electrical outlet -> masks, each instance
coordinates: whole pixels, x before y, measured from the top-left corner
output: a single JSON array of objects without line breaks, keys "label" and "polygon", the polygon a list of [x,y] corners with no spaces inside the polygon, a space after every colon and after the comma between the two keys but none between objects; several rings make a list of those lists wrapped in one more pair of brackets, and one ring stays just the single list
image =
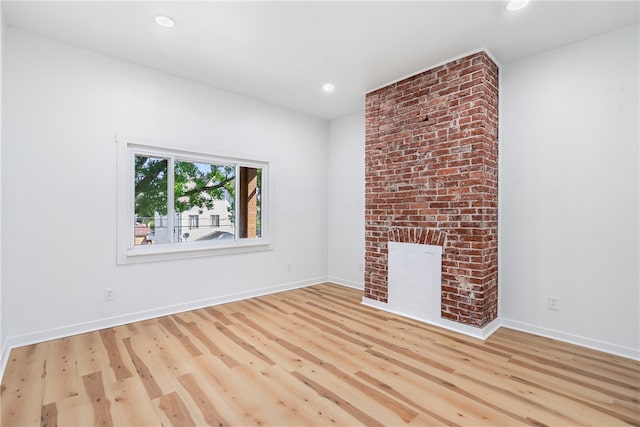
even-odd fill
[{"label": "electrical outlet", "polygon": [[364,266],[361,262],[359,265],[359,272],[363,272],[364,270]]},{"label": "electrical outlet", "polygon": [[114,288],[105,288],[104,291],[104,300],[107,301],[113,301],[115,298],[115,292]]},{"label": "electrical outlet", "polygon": [[287,272],[291,272],[292,270],[292,264],[290,263],[289,262],[286,266],[286,270]]},{"label": "electrical outlet", "polygon": [[555,296],[549,296],[548,299],[548,309],[556,311],[558,311],[560,308],[559,303],[560,305],[560,298]]}]

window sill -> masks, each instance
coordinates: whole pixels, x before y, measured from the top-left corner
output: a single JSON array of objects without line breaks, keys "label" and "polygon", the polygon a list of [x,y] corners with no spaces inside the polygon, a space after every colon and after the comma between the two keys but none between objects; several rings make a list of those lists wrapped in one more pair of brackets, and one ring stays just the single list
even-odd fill
[{"label": "window sill", "polygon": [[156,245],[142,246],[128,249],[124,255],[118,257],[117,264],[128,264],[186,259],[192,258],[236,254],[267,251],[271,249],[270,244],[266,239],[258,238],[256,239],[246,239],[229,242],[212,243],[210,242],[196,242],[168,245]]}]

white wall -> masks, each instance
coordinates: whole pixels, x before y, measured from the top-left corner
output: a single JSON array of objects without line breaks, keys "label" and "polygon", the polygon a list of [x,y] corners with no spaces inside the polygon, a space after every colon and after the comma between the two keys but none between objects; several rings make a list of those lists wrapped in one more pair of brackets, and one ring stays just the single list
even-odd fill
[{"label": "white wall", "polygon": [[328,231],[328,277],[333,282],[362,289],[364,285],[364,273],[360,270],[364,262],[365,245],[364,238],[364,155],[365,139],[364,112],[359,112],[330,122],[328,178]]},{"label": "white wall", "polygon": [[[8,28],[4,36],[3,87],[1,176],[2,238],[0,341],[15,345],[192,306],[330,279],[349,286],[362,287],[363,273],[358,269],[364,258],[364,114],[360,112],[328,123],[312,118]],[[638,30],[635,26],[502,67],[500,181],[500,315],[507,325],[638,357],[639,292],[638,66]],[[275,202],[274,250],[269,252],[156,263],[115,266],[116,146],[114,132],[158,139],[208,151],[271,160]],[[560,311],[546,309],[548,295],[560,296]],[[116,301],[103,302],[103,287],[116,288]],[[77,212],[80,203],[86,214],[69,216],[66,209]]]},{"label": "white wall", "polygon": [[[638,29],[636,25],[504,66],[501,70],[500,155],[500,314],[505,324],[634,357],[640,357],[639,196],[639,142]],[[560,297],[560,309],[554,312],[546,307],[548,295]]]},{"label": "white wall", "polygon": [[[6,38],[4,110],[5,136],[2,156],[3,256],[2,275],[5,330],[13,345],[204,304],[324,281],[327,273],[327,122],[167,75],[7,27]],[[115,132],[177,143],[174,147],[270,161],[271,195],[274,199],[273,251],[131,265],[116,265],[116,155]],[[115,287],[115,302],[104,302],[103,288]]]},{"label": "white wall", "polygon": [[[2,111],[3,97],[3,78],[4,56],[4,33],[5,29],[4,18],[2,12],[2,5],[0,2],[0,189],[2,185],[2,166],[3,127]],[[5,353],[5,338],[3,317],[4,315],[2,295],[2,221],[2,197],[0,197],[0,372],[4,372],[3,357]]]}]

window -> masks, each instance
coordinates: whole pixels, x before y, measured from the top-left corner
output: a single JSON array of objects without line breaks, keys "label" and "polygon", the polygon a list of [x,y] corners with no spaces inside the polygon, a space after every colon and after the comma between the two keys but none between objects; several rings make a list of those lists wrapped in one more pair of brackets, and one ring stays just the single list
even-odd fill
[{"label": "window", "polygon": [[[266,236],[266,185],[267,163],[172,150],[162,147],[141,144],[128,140],[118,141],[119,179],[118,189],[121,206],[118,211],[118,262],[123,263],[176,258],[160,254],[183,254],[176,257],[197,256],[218,252],[244,251],[269,245]],[[206,217],[210,218],[210,228],[206,227]]]}]

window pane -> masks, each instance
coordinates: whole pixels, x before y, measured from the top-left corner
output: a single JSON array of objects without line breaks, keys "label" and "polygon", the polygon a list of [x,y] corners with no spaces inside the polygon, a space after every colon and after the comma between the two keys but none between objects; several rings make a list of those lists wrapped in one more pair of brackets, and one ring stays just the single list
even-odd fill
[{"label": "window pane", "polygon": [[252,238],[261,237],[262,233],[261,227],[262,223],[262,169],[258,168],[240,167],[239,194],[239,204],[240,202],[239,213],[240,217],[239,224],[239,236],[242,238]]},{"label": "window pane", "polygon": [[[234,201],[235,195],[235,167],[227,165],[217,165],[205,163],[176,160],[174,165],[175,223],[174,242],[185,242],[209,240],[235,239]],[[214,216],[218,218],[217,222],[213,221]],[[209,223],[210,227],[205,226]]]},{"label": "window pane", "polygon": [[169,235],[167,227],[167,175],[168,159],[141,155],[135,155],[135,198],[134,221],[134,245],[143,245],[169,242]]},{"label": "window pane", "polygon": [[197,215],[189,215],[188,220],[189,224],[189,228],[199,228],[199,216]]}]

